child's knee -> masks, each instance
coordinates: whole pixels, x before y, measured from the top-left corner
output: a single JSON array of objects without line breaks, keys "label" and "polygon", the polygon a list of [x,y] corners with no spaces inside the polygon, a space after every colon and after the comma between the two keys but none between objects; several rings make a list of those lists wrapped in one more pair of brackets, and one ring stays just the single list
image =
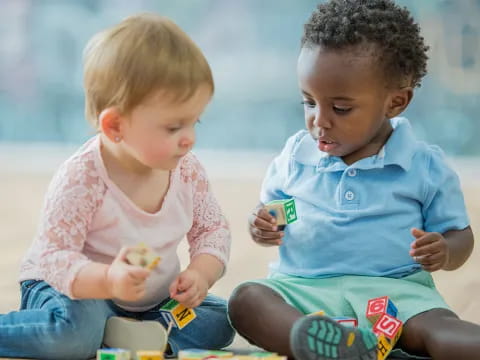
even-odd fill
[{"label": "child's knee", "polygon": [[228,314],[231,321],[235,328],[235,324],[242,319],[245,319],[247,314],[252,314],[255,308],[264,296],[265,292],[268,288],[260,284],[252,283],[245,283],[238,286],[233,292],[229,300],[228,305]]}]

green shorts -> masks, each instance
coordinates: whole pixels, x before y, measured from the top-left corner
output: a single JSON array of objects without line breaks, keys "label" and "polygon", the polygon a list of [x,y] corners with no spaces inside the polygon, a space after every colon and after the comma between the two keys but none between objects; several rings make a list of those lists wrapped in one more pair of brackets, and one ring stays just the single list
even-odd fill
[{"label": "green shorts", "polygon": [[323,310],[327,316],[333,317],[342,316],[357,318],[359,327],[371,327],[372,325],[366,317],[367,304],[369,299],[387,295],[398,309],[397,318],[404,323],[412,317],[423,312],[436,308],[450,309],[436,289],[431,274],[423,270],[403,278],[396,278],[361,276],[344,276],[325,278],[305,278],[276,273],[265,279],[249,281],[267,286],[276,292],[289,304],[305,314],[311,313]]}]

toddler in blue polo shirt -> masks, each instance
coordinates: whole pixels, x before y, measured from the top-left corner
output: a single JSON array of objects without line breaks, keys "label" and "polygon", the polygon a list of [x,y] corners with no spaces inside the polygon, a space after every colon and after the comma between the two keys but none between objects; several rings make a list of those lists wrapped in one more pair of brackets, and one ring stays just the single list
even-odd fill
[{"label": "toddler in blue polo shirt", "polygon": [[[427,49],[419,29],[407,9],[399,7],[391,0],[332,0],[318,6],[305,26],[297,70],[304,105],[306,128],[289,138],[283,150],[270,166],[261,190],[261,203],[250,220],[250,232],[254,241],[263,245],[279,246],[279,261],[271,266],[269,278],[243,283],[236,289],[229,302],[229,314],[232,324],[241,335],[258,346],[299,360],[348,359],[376,359],[376,340],[365,314],[368,299],[387,295],[399,309],[397,317],[405,324],[396,352],[406,352],[419,358],[431,357],[436,360],[477,359],[480,353],[480,326],[459,319],[449,308],[436,289],[430,273],[439,270],[455,270],[466,261],[473,249],[473,237],[457,175],[448,166],[440,149],[416,140],[407,119],[398,117],[406,108],[426,71]],[[263,204],[272,200],[295,199],[299,220],[279,230]],[[358,328],[352,331],[325,316],[305,316],[322,309],[329,316],[346,316],[358,319]]]}]

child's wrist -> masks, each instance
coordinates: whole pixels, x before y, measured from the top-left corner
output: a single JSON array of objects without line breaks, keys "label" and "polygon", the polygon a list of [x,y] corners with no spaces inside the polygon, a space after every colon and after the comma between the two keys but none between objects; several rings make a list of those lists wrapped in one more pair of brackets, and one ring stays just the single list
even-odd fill
[{"label": "child's wrist", "polygon": [[109,273],[111,268],[111,265],[109,265],[105,267],[104,272],[103,283],[104,281],[104,289],[106,289],[108,299],[112,299],[114,297],[113,294],[113,288],[112,283],[110,279]]}]

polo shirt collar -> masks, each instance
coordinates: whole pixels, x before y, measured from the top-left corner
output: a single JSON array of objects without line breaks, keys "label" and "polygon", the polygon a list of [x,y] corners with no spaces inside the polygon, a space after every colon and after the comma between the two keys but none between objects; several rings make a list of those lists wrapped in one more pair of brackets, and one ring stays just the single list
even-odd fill
[{"label": "polo shirt collar", "polygon": [[333,171],[342,171],[349,167],[360,169],[365,169],[382,168],[389,165],[395,165],[399,166],[406,171],[410,169],[412,160],[415,150],[415,138],[411,127],[407,119],[398,117],[390,120],[393,128],[393,131],[386,143],[380,150],[378,154],[362,159],[351,165],[347,166],[340,157],[332,156],[319,150],[316,142],[307,131],[300,139],[292,155],[294,160],[304,165],[315,166],[318,171],[328,172]]}]

